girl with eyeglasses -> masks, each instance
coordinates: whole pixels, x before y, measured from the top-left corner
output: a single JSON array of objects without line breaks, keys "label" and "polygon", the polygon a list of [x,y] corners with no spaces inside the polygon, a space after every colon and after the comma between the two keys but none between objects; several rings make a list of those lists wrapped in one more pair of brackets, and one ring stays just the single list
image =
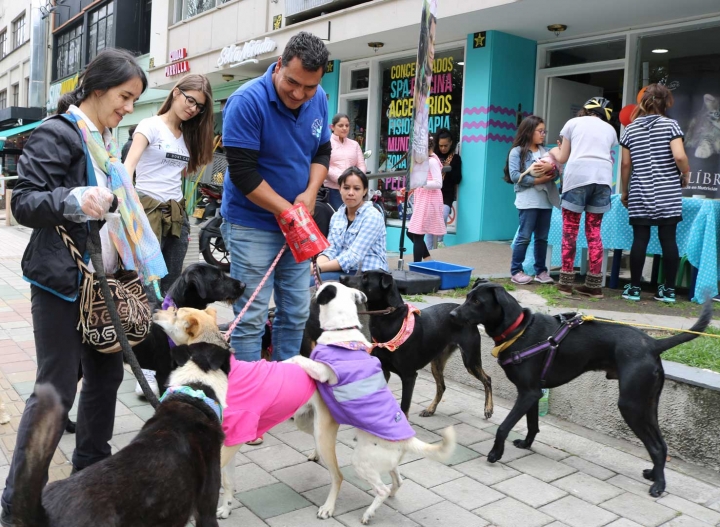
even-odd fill
[{"label": "girl with eyeglasses", "polygon": [[173,282],[180,276],[189,241],[189,224],[185,208],[182,179],[185,174],[195,172],[204,165],[212,162],[213,138],[213,98],[210,83],[204,75],[190,74],[181,79],[171,91],[156,116],[142,120],[135,129],[132,144],[124,164],[129,174],[136,173],[136,189],[154,232],[160,242],[169,274],[161,281],[161,288],[164,294]]}]

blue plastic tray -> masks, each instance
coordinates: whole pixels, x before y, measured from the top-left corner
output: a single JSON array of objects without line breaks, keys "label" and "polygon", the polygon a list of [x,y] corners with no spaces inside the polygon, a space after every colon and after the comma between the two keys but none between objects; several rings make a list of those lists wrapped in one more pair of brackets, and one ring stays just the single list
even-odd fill
[{"label": "blue plastic tray", "polygon": [[412,271],[440,277],[441,280],[440,289],[447,289],[460,288],[468,286],[470,281],[472,268],[453,264],[439,261],[429,261],[425,262],[410,263],[409,267]]}]

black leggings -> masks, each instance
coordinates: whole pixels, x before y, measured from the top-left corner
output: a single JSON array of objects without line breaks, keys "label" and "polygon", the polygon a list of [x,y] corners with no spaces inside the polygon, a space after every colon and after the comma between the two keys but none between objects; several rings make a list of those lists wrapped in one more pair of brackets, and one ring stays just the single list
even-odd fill
[{"label": "black leggings", "polygon": [[407,235],[413,243],[413,260],[415,263],[422,262],[425,257],[430,257],[430,254],[424,240],[424,235],[412,233],[408,231]]},{"label": "black leggings", "polygon": [[[665,280],[665,286],[671,288],[675,288],[676,277],[679,263],[679,253],[676,240],[676,232],[677,224],[671,224],[658,226],[658,235],[662,250]],[[633,225],[634,238],[630,254],[631,285],[639,287],[641,282],[642,272],[646,257],[646,252],[650,237],[650,233],[651,227],[647,225]]]}]

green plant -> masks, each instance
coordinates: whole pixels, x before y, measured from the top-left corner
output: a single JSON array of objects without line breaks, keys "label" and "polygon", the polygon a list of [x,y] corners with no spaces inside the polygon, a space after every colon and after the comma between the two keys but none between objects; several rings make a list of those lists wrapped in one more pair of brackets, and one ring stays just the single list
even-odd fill
[{"label": "green plant", "polygon": [[517,288],[514,283],[510,282],[505,282],[507,283],[502,284],[506,291],[515,291]]},{"label": "green plant", "polygon": [[[690,366],[707,369],[720,373],[720,341],[716,338],[701,336],[691,341],[671,349],[662,354],[662,359],[680,363]],[[705,332],[714,335],[720,335],[720,328],[713,326],[709,326]]]},{"label": "green plant", "polygon": [[403,299],[407,302],[416,303],[423,302],[425,298],[421,295],[403,295]]},{"label": "green plant", "polygon": [[562,298],[555,285],[543,284],[536,288],[534,292],[546,300],[548,306],[555,307],[560,304],[559,300]]}]

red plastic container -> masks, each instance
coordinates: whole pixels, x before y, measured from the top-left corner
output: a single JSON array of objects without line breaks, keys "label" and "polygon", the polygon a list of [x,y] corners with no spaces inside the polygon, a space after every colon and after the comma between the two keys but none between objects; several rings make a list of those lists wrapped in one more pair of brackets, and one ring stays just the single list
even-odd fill
[{"label": "red plastic container", "polygon": [[308,209],[303,203],[299,203],[277,216],[277,220],[293,255],[298,263],[305,261],[319,254],[331,245],[319,229]]}]

